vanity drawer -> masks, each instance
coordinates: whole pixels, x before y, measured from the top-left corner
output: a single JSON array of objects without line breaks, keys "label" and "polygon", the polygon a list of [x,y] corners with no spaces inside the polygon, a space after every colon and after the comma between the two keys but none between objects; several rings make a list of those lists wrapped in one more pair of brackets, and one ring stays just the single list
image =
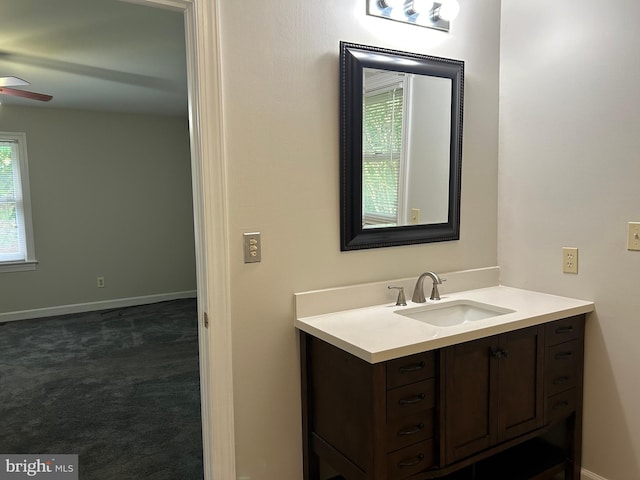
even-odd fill
[{"label": "vanity drawer", "polygon": [[578,371],[578,365],[581,358],[580,343],[577,341],[570,341],[547,349],[546,358],[546,372],[545,387],[546,396],[550,396],[576,386]]},{"label": "vanity drawer", "polygon": [[393,419],[397,419],[415,413],[435,407],[435,379],[429,379],[387,391],[387,403],[386,407],[387,417],[387,422]]},{"label": "vanity drawer", "polygon": [[432,437],[434,432],[434,427],[435,413],[434,409],[429,409],[407,416],[392,420],[387,423],[387,450],[391,452],[415,443]]},{"label": "vanity drawer", "polygon": [[551,396],[546,399],[545,418],[547,424],[563,418],[575,411],[576,405],[576,389],[574,388],[564,392]]},{"label": "vanity drawer", "polygon": [[435,461],[435,450],[433,440],[430,439],[389,454],[387,456],[387,471],[389,480],[399,480],[408,477],[433,466]]},{"label": "vanity drawer", "polygon": [[575,340],[582,337],[582,335],[584,324],[584,320],[582,316],[577,316],[561,320],[552,322],[546,325],[545,330],[545,339],[547,347],[573,340]]},{"label": "vanity drawer", "polygon": [[388,361],[386,365],[386,377],[387,389],[391,389],[400,386],[405,385],[427,379],[435,376],[435,355],[433,351],[430,351],[393,360]]}]

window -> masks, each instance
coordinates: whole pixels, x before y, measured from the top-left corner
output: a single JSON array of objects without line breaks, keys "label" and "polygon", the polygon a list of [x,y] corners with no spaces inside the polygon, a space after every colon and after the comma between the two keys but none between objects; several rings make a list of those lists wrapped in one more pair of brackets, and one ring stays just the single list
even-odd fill
[{"label": "window", "polygon": [[396,226],[401,215],[400,207],[402,196],[404,161],[405,150],[403,146],[404,127],[403,123],[406,83],[403,77],[396,73],[380,72],[367,78],[367,89],[364,94],[363,111],[363,138],[362,142],[363,166],[363,226],[370,228],[377,227]]},{"label": "window", "polygon": [[0,272],[26,270],[34,270],[36,265],[31,218],[26,141],[26,135],[22,133],[14,133],[0,132]]}]

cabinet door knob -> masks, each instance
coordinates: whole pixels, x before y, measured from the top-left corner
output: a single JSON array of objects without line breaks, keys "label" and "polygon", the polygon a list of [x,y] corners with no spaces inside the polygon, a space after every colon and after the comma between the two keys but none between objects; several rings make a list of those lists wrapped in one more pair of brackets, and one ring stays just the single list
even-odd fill
[{"label": "cabinet door knob", "polygon": [[491,354],[494,358],[498,358],[498,359],[506,357],[508,357],[508,351],[503,349],[496,348],[491,350]]}]

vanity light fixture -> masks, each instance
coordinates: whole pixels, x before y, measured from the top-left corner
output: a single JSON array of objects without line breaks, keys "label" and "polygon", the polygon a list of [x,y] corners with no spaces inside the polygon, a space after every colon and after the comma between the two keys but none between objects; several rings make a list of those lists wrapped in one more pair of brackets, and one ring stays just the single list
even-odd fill
[{"label": "vanity light fixture", "polygon": [[450,28],[451,21],[455,19],[461,9],[457,0],[441,0],[437,1],[429,0],[367,0],[367,14],[379,17],[443,31],[448,32]]}]

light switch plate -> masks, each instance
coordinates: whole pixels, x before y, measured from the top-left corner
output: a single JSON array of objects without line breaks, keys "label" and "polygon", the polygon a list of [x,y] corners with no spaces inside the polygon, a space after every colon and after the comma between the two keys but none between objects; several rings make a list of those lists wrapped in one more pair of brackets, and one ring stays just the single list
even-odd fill
[{"label": "light switch plate", "polygon": [[562,268],[564,273],[569,273],[578,274],[578,248],[574,247],[563,247],[562,252]]},{"label": "light switch plate", "polygon": [[261,232],[252,232],[243,234],[244,256],[244,263],[256,263],[261,262]]},{"label": "light switch plate", "polygon": [[627,250],[640,250],[640,222],[628,222],[628,231]]}]

